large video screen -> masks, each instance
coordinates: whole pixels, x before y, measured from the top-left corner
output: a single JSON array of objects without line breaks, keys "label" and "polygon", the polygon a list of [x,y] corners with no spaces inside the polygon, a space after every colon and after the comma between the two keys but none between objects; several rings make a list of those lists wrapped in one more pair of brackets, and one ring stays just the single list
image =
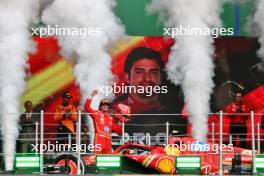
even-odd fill
[{"label": "large video screen", "polygon": [[[146,143],[146,134],[152,135],[151,143],[156,144],[160,144],[164,143],[166,134],[166,122],[169,122],[169,134],[174,130],[178,131],[178,135],[190,135],[191,131],[191,126],[187,116],[183,114],[187,113],[186,112],[182,87],[174,84],[169,80],[165,69],[172,46],[176,41],[171,38],[163,37],[132,37],[119,41],[112,47],[110,51],[112,58],[112,74],[115,75],[115,81],[110,90],[115,90],[115,97],[111,101],[112,108],[121,103],[130,106],[132,115],[131,120],[125,124],[126,141],[135,140],[140,143]],[[263,101],[261,91],[263,88],[263,75],[260,69],[262,65],[259,59],[256,55],[256,51],[259,47],[256,38],[231,37],[229,38],[219,38],[215,40],[216,52],[214,62],[215,62],[214,91],[211,96],[211,112],[217,112],[225,109],[226,106],[233,101],[234,92],[238,89],[243,89],[248,96],[245,96],[257,112],[263,110]],[[35,37],[34,39],[37,43],[38,48],[37,52],[29,57],[28,78],[27,82],[28,88],[23,96],[22,101],[31,100],[35,104],[42,102],[45,104],[45,112],[49,112],[54,113],[56,105],[60,104],[62,100],[61,95],[66,90],[72,93],[73,97],[72,102],[82,110],[84,106],[80,104],[81,98],[89,98],[80,96],[80,90],[73,72],[74,63],[68,62],[68,60],[62,57],[57,42],[54,38],[43,38]],[[138,90],[133,89],[129,90],[127,86],[134,86],[151,87],[154,89],[143,93]],[[45,114],[45,122],[48,124],[55,124],[54,115]],[[56,131],[56,125],[45,128],[46,133]],[[209,119],[208,124],[214,122],[219,123],[213,115]],[[134,61],[136,58],[140,58],[137,62],[128,61],[129,56]],[[145,57],[151,57],[155,58],[158,54],[158,59],[141,59]],[[142,72],[148,74],[147,79]],[[228,127],[224,128],[228,134]],[[154,91],[155,86],[160,87],[158,88]],[[235,45],[238,41],[240,45]],[[228,118],[225,122],[229,123]]]}]

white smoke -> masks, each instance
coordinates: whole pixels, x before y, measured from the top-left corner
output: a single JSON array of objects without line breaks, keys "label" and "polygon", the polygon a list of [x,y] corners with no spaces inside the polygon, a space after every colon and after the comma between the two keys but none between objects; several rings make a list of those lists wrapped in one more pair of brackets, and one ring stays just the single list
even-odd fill
[{"label": "white smoke", "polygon": [[[84,101],[90,95],[91,91],[99,86],[107,86],[112,85],[113,81],[114,81],[111,69],[111,57],[108,52],[108,49],[112,43],[116,42],[124,33],[124,31],[119,21],[115,16],[113,9],[115,5],[115,0],[56,0],[43,12],[42,18],[43,22],[52,26],[80,28],[96,28],[100,30],[99,35],[92,36],[86,36],[84,39],[79,36],[57,36],[62,53],[66,58],[76,58],[76,64],[74,67],[74,73],[81,90],[81,98],[82,96],[81,105]],[[93,121],[88,116],[86,124],[89,130],[90,141],[93,142],[94,136]],[[97,104],[99,102],[96,98]]]},{"label": "white smoke", "polygon": [[[205,140],[206,138],[208,127],[207,123],[208,119],[208,113],[210,113],[210,95],[214,86],[212,78],[214,75],[214,68],[213,59],[214,49],[212,36],[208,35],[208,36],[203,35],[182,36],[178,35],[176,38],[176,43],[172,48],[166,68],[167,70],[169,79],[176,84],[181,84],[184,94],[188,114],[190,114],[189,119],[192,125],[192,136],[201,140]],[[153,0],[151,4],[147,8],[149,13],[160,12],[161,17],[165,18],[165,25],[168,27],[177,27],[181,26],[186,27],[189,25],[196,28],[208,28],[221,26],[221,22],[219,18],[220,10],[220,4],[219,0],[203,0],[199,1],[195,0]]]},{"label": "white smoke", "polygon": [[83,100],[89,96],[91,92],[91,90],[97,88],[97,86],[105,86],[112,85],[113,81],[113,78],[111,70],[111,57],[108,52],[109,46],[123,35],[124,31],[119,21],[115,16],[113,9],[115,5],[115,0],[109,0],[55,0],[44,12],[42,18],[43,22],[52,26],[76,28],[97,28],[99,32],[95,35],[89,35],[83,38],[80,36],[71,36],[67,35],[63,36],[58,36],[59,44],[62,50],[62,55],[68,58],[76,58],[77,60],[74,70],[77,82],[80,86],[82,96]]},{"label": "white smoke", "polygon": [[258,28],[259,32],[258,30],[259,40],[258,38],[260,45],[261,43],[261,47],[258,51],[258,56],[263,59],[262,60],[264,63],[264,19],[263,21],[264,13],[264,1],[262,0],[258,0],[256,5],[256,12],[254,18],[254,22],[257,24]]},{"label": "white smoke", "polygon": [[5,163],[5,170],[12,170],[13,168],[16,140],[18,136],[18,124],[20,104],[20,97],[25,89],[25,70],[28,53],[33,51],[34,46],[31,40],[31,35],[29,28],[30,23],[34,21],[37,16],[38,1],[34,0],[2,0],[0,3],[0,58],[0,102],[1,128],[3,139],[3,147]]}]

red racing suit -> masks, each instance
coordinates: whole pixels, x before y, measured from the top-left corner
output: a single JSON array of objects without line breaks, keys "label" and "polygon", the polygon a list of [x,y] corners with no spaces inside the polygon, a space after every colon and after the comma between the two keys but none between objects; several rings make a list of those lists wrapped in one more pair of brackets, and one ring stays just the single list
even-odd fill
[{"label": "red racing suit", "polygon": [[[234,102],[230,104],[229,104],[226,109],[226,112],[229,113],[227,116],[230,120],[229,132],[232,136],[232,140],[237,138],[235,137],[239,137],[239,145],[240,147],[245,148],[246,147],[247,131],[247,119],[249,119],[249,115],[247,114],[241,114],[244,113],[249,113],[250,111],[250,107],[246,104],[242,102],[243,103],[238,103]],[[235,146],[238,146],[238,141],[236,140],[235,141]]]},{"label": "red racing suit", "polygon": [[248,105],[244,103],[238,104],[234,102],[230,104],[229,104],[226,109],[226,112],[232,114],[230,115],[226,116],[230,118],[230,124],[241,124],[245,125],[247,120],[249,117],[249,115],[243,115],[240,113],[249,113],[250,111],[250,109]]},{"label": "red racing suit", "polygon": [[[99,151],[94,150],[94,154],[111,154],[112,152],[112,136],[111,138],[112,132],[113,130],[117,132],[117,133],[121,131],[122,128],[120,124],[115,124],[115,121],[113,117],[107,113],[106,113],[99,111],[94,110],[90,107],[92,99],[87,99],[84,107],[87,112],[89,113],[93,120],[95,129],[95,138],[94,145],[96,145],[100,144],[101,146],[101,150]],[[117,117],[117,120],[120,121],[125,121],[125,119],[121,117]]]}]

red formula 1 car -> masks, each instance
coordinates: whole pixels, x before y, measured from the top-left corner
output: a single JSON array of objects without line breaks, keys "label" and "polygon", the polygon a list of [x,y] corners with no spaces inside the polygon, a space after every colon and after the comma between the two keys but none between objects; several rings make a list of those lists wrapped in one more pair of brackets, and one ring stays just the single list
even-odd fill
[{"label": "red formula 1 car", "polygon": [[[196,140],[192,138],[182,138],[174,137],[173,142],[167,145],[161,146],[149,146],[142,144],[135,144],[131,143],[125,144],[117,148],[113,153],[113,155],[123,156],[122,157],[123,162],[121,167],[122,173],[147,174],[177,174],[176,163],[176,156],[199,156],[201,161],[201,165],[200,174],[218,174],[219,170],[219,151],[221,148],[223,155],[223,168],[225,174],[230,174],[232,169],[232,160],[237,152],[241,157],[241,166],[242,170],[246,170],[250,172],[251,168],[251,163],[252,159],[251,150],[234,147],[231,145],[222,144],[221,146],[217,144],[207,143],[202,142]],[[92,155],[83,155],[81,163],[83,173],[97,173],[96,169],[92,170],[86,169],[94,167],[95,169],[96,161],[96,156]],[[71,161],[67,161],[68,164],[72,164],[74,166],[66,166],[69,168],[73,168],[72,172],[67,173],[76,173],[76,159]],[[57,165],[65,165],[65,158],[61,157],[56,160]]]},{"label": "red formula 1 car", "polygon": [[[205,143],[196,140],[192,138],[175,138],[174,143],[162,146],[147,146],[139,144],[126,144],[117,148],[114,153],[122,153],[126,157],[136,162],[140,163],[144,167],[153,169],[163,174],[176,174],[175,164],[177,156],[200,156],[201,160],[201,174],[217,174],[219,171],[219,151],[221,147],[223,155],[223,167],[226,174],[231,170],[232,164],[232,160],[235,154],[239,153],[242,161],[241,166],[246,170],[251,170],[251,165],[252,155],[250,150],[234,147],[231,145],[222,144],[220,148],[219,144]],[[141,154],[136,153],[139,151]]]}]

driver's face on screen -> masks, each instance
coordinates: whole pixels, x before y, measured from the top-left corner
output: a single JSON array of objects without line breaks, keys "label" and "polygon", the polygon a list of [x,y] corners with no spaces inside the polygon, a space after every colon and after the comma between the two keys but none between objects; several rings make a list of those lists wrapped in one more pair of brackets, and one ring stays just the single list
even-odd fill
[{"label": "driver's face on screen", "polygon": [[127,79],[128,83],[132,86],[144,86],[142,87],[151,86],[156,86],[160,85],[161,81],[161,77],[160,68],[158,64],[155,60],[147,59],[143,58],[135,62],[134,63],[130,71],[130,76],[127,75]]}]

